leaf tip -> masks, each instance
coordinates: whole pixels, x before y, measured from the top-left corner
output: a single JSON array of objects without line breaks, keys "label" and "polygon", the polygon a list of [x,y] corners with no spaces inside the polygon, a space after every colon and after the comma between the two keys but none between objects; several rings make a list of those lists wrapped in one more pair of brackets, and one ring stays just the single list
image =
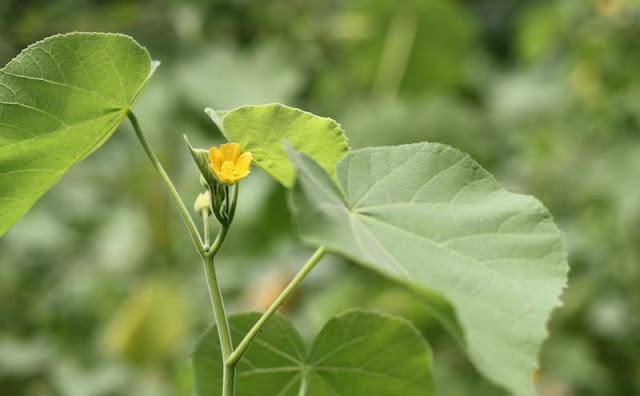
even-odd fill
[{"label": "leaf tip", "polygon": [[204,112],[205,112],[214,123],[220,131],[220,132],[224,134],[223,125],[223,120],[224,116],[226,113],[226,111],[217,111],[211,108],[205,108]]}]

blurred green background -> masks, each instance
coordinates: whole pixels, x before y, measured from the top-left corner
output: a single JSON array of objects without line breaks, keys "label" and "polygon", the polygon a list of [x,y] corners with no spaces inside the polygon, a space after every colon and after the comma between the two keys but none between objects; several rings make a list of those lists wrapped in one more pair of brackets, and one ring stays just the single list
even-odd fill
[{"label": "blurred green background", "polygon": [[[24,47],[51,34],[72,31],[114,31],[132,35],[162,64],[135,110],[144,130],[189,205],[199,193],[198,174],[181,139],[184,132],[201,148],[222,142],[221,136],[202,111],[206,107],[224,109],[246,104],[281,102],[339,120],[354,148],[422,141],[444,142],[469,153],[512,191],[536,195],[549,207],[567,236],[572,269],[563,307],[554,313],[550,337],[543,350],[539,388],[543,396],[599,395],[640,396],[640,3],[636,0],[535,1],[531,0],[352,0],[192,1],[164,0],[132,1],[2,0],[0,4],[0,64],[4,65]],[[0,395],[33,396],[192,395],[189,350],[212,319],[202,267],[179,217],[128,125],[124,125],[100,150],[70,171],[29,213],[0,240]],[[319,265],[285,309],[305,336],[314,335],[328,317],[350,307],[360,306],[405,315],[421,329],[434,348],[436,382],[441,396],[506,394],[478,375],[456,343],[415,299],[397,287],[338,258],[329,256]],[[229,310],[264,309],[310,253],[293,234],[283,188],[256,169],[244,182],[237,217],[218,265]]]}]

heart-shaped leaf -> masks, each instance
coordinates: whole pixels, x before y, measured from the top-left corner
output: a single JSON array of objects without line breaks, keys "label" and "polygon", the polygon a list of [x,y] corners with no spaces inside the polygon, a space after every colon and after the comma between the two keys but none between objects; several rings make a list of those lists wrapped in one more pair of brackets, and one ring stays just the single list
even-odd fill
[{"label": "heart-shaped leaf", "polygon": [[[240,361],[237,370],[236,396],[272,395],[276,396],[329,396],[338,395],[361,396],[428,396],[434,394],[431,372],[431,354],[427,343],[410,323],[400,318],[364,311],[351,311],[330,320],[315,339],[311,352],[307,354],[300,335],[284,316],[276,315],[269,320]],[[200,340],[193,355],[197,391],[202,396],[212,396],[221,395],[222,377],[222,365],[217,330],[213,326]],[[256,313],[246,313],[232,316],[230,320],[233,341],[237,345],[260,316]]]},{"label": "heart-shaped leaf", "polygon": [[147,51],[128,36],[117,34],[85,33],[72,33],[51,37],[29,46],[0,71],[0,235],[24,215],[39,198],[56,182],[69,167],[86,157],[106,141],[127,114],[139,97],[155,67]]},{"label": "heart-shaped leaf", "polygon": [[218,111],[206,109],[207,113],[229,141],[240,143],[243,152],[248,151],[252,153],[254,163],[286,187],[290,187],[293,183],[295,171],[283,146],[285,140],[297,151],[306,153],[333,176],[335,176],[335,164],[348,150],[346,139],[338,123],[329,118],[325,118],[297,109],[278,104],[244,106],[228,111]]},{"label": "heart-shaped leaf", "polygon": [[445,145],[423,143],[410,145],[364,149],[350,152],[337,165],[338,187],[322,168],[304,154],[291,153],[299,174],[291,195],[291,205],[302,236],[307,243],[317,246],[322,245],[395,280],[420,293],[439,293],[451,303],[463,331],[464,341],[469,354],[479,371],[519,396],[535,394],[529,375],[537,366],[537,356],[547,332],[546,324],[565,284],[568,269],[562,235],[544,206],[533,197],[510,193],[502,188],[491,175],[465,154]]}]

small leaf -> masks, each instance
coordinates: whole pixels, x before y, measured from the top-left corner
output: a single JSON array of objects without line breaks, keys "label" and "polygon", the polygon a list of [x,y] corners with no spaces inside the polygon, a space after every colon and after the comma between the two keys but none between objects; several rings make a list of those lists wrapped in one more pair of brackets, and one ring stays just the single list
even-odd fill
[{"label": "small leaf", "polygon": [[[343,395],[356,396],[428,396],[434,394],[431,373],[431,353],[427,343],[410,323],[400,318],[364,311],[351,311],[330,320],[316,337],[310,354],[306,353],[301,337],[285,316],[276,315],[270,319],[251,345],[239,363],[236,376],[237,382],[236,396],[270,395],[289,396]],[[197,391],[202,396],[221,396],[222,370],[217,328],[211,327],[200,340],[193,355]],[[260,316],[256,313],[245,313],[230,317],[233,340],[236,346]]]},{"label": "small leaf", "polygon": [[286,187],[291,187],[295,172],[283,146],[285,139],[296,151],[305,152],[333,176],[335,176],[335,164],[348,150],[346,139],[340,126],[332,119],[320,117],[304,111],[279,104],[267,104],[269,105],[244,106],[228,111],[218,111],[206,109],[207,113],[229,141],[240,143],[243,152],[248,151],[252,153],[254,163]]},{"label": "small leaf", "polygon": [[73,33],[51,37],[29,46],[0,71],[0,235],[23,216],[39,198],[56,182],[69,167],[83,159],[105,142],[124,118],[141,94],[156,66],[146,50],[129,37],[118,34],[84,33]]},{"label": "small leaf", "polygon": [[457,334],[461,328],[467,351],[480,372],[517,395],[534,395],[530,374],[537,366],[537,358],[542,342],[547,335],[546,324],[565,284],[568,269],[562,235],[544,206],[533,197],[509,193],[500,186],[493,177],[465,154],[445,145],[423,143],[417,144],[356,150],[346,155],[337,165],[339,187],[320,166],[303,154],[295,153],[291,156],[298,169],[298,179],[291,193],[291,206],[303,238],[309,245],[322,245],[396,281],[419,294],[440,294],[450,302],[461,327],[447,326]]}]

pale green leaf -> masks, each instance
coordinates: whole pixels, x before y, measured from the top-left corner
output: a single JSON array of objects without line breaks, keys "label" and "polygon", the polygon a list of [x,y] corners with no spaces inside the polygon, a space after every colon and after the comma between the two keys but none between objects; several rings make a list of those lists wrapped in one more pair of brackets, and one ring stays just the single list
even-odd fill
[{"label": "pale green leaf", "polygon": [[[270,319],[251,345],[238,364],[236,396],[270,395],[277,396],[335,396],[339,395],[360,396],[428,396],[434,394],[431,373],[431,354],[427,343],[410,323],[402,319],[380,314],[362,311],[350,311],[330,320],[315,339],[310,353],[306,352],[300,335],[285,317],[277,315]],[[212,327],[199,342],[193,356],[196,380],[196,389],[201,396],[221,396],[222,376],[221,356],[216,328]],[[233,339],[235,346],[261,315],[254,313],[246,313],[230,317]]]},{"label": "pale green leaf", "polygon": [[83,159],[101,145],[113,132],[139,97],[155,67],[146,50],[129,37],[120,34],[73,33],[51,37],[29,46],[0,71],[0,235],[24,215],[37,200],[56,182],[69,167]]},{"label": "pale green leaf", "polygon": [[469,354],[479,371],[519,396],[535,394],[529,375],[537,366],[537,356],[547,332],[546,324],[564,286],[568,269],[562,235],[541,203],[532,197],[510,193],[503,189],[492,176],[467,155],[446,145],[422,143],[409,145],[363,149],[350,152],[337,165],[339,186],[311,159],[299,153],[291,154],[298,169],[298,178],[291,195],[292,208],[304,241],[312,245],[324,245],[330,250],[348,257],[407,286],[418,293],[439,293],[451,303],[464,334],[463,339]]},{"label": "pale green leaf", "polygon": [[333,176],[335,176],[335,164],[348,150],[346,139],[338,123],[331,119],[320,117],[304,111],[279,104],[243,106],[229,111],[218,111],[207,109],[207,113],[229,141],[239,143],[243,151],[251,151],[254,163],[286,187],[291,187],[295,172],[283,146],[283,141],[287,141],[296,151],[303,152],[311,157]]}]

